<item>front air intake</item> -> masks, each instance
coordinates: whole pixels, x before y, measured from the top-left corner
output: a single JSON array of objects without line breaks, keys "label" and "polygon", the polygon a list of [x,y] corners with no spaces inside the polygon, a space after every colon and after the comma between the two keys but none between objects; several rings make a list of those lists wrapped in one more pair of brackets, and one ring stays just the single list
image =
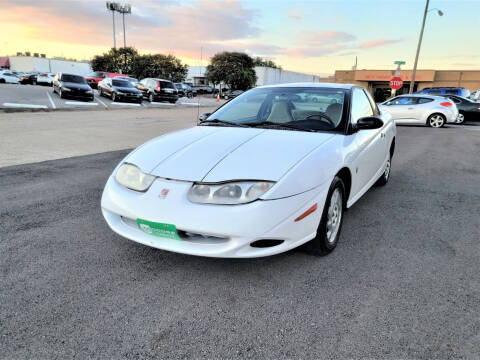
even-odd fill
[{"label": "front air intake", "polygon": [[271,239],[260,239],[262,240],[258,240],[251,243],[250,246],[254,248],[265,248],[277,246],[283,243],[284,241],[285,240]]}]

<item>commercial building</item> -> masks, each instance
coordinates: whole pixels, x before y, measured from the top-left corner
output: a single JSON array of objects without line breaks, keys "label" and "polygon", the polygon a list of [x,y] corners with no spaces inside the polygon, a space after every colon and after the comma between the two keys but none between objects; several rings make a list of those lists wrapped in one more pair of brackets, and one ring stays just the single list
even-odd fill
[{"label": "commercial building", "polygon": [[[320,77],[315,75],[302,73],[267,67],[256,67],[254,68],[257,78],[256,86],[269,85],[297,82],[319,82]],[[186,81],[196,85],[204,85],[208,84],[205,76],[206,68],[205,66],[189,66]]]},{"label": "commercial building", "polygon": [[60,72],[66,72],[81,75],[85,75],[92,72],[89,62],[82,62],[67,60],[59,58],[54,58],[52,59],[43,57],[29,56],[8,56],[8,65],[11,70],[26,72],[49,72],[53,73]]},{"label": "commercial building", "polygon": [[[319,82],[325,82],[348,83],[357,84],[366,88],[371,92],[377,102],[383,101],[392,95],[389,86],[389,81],[395,74],[395,70],[336,70],[334,77],[321,78]],[[464,87],[471,91],[480,89],[480,70],[417,70],[415,78],[415,84],[414,91],[429,87]],[[397,94],[408,93],[412,74],[412,70],[400,70],[400,76],[403,81],[403,87],[395,92]]]}]

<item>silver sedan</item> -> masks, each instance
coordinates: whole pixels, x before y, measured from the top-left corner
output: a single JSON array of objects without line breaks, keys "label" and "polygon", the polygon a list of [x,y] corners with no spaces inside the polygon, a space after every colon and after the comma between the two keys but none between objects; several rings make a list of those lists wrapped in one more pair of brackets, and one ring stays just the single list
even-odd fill
[{"label": "silver sedan", "polygon": [[451,100],[436,96],[428,95],[411,95],[400,95],[386,101],[379,105],[379,109],[383,112],[389,113],[397,124],[417,124],[426,125],[435,128],[443,127],[447,123],[457,123],[459,114],[457,107]]}]

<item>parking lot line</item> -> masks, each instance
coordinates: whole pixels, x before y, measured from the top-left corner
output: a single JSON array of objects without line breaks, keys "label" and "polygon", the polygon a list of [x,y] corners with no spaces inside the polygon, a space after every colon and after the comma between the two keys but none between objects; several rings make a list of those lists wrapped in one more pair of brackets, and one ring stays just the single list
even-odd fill
[{"label": "parking lot line", "polygon": [[198,106],[201,104],[197,103],[185,102],[181,102],[178,104],[188,106]]},{"label": "parking lot line", "polygon": [[117,105],[124,106],[122,105],[130,106],[134,106],[138,107],[141,105],[137,103],[133,103],[117,102],[112,102],[112,105]]},{"label": "parking lot line", "polygon": [[106,108],[108,108],[108,106],[102,101],[97,97],[94,98],[99,102]]},{"label": "parking lot line", "polygon": [[44,105],[25,104],[13,103],[3,103],[4,108],[5,107],[20,108],[30,108],[35,109],[33,108],[44,109],[48,109],[48,106]]},{"label": "parking lot line", "polygon": [[90,103],[84,102],[70,101],[66,101],[65,104],[72,105],[90,106],[98,106],[98,103]]},{"label": "parking lot line", "polygon": [[46,92],[48,98],[51,104],[53,109],[56,109],[56,107],[54,103],[52,98],[51,97],[50,93],[48,92]]},{"label": "parking lot line", "polygon": [[151,105],[164,106],[170,107],[175,106],[175,104],[169,103],[154,102],[150,102]]}]

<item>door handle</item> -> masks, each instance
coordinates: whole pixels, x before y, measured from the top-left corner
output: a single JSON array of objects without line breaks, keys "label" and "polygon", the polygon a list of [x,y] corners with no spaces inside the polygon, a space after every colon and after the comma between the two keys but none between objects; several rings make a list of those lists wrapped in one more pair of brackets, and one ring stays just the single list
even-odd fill
[{"label": "door handle", "polygon": [[385,138],[385,134],[383,131],[381,134],[381,138]]}]

